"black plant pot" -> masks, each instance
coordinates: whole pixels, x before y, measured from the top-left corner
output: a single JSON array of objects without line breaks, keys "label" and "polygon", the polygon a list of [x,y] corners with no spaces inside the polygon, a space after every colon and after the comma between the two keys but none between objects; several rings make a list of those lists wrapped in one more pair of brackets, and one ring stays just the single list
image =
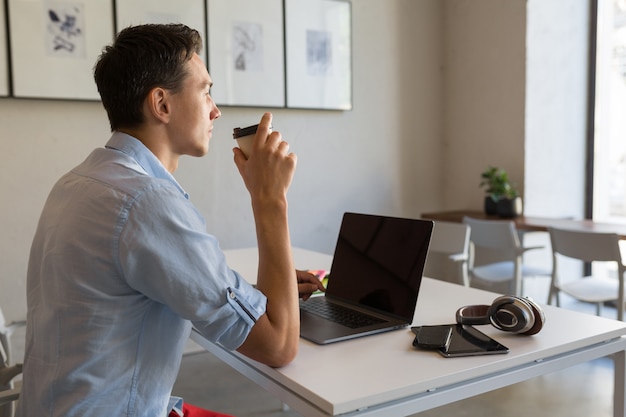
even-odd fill
[{"label": "black plant pot", "polygon": [[486,196],[484,200],[484,208],[485,214],[490,215],[497,215],[497,203],[490,197],[492,196]]},{"label": "black plant pot", "polygon": [[499,217],[506,218],[513,218],[521,215],[523,210],[522,201],[520,196],[511,199],[505,198],[498,200],[496,207],[496,212]]}]

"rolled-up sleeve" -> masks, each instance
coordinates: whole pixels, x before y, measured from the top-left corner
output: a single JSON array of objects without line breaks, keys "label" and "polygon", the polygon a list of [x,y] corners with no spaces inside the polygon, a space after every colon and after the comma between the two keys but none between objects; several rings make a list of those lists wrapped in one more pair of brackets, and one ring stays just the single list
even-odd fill
[{"label": "rolled-up sleeve", "polygon": [[[233,350],[238,348],[244,342],[255,323],[265,312],[267,299],[262,293],[246,283],[240,287],[227,287],[224,296],[225,303],[221,310],[215,313],[221,316],[219,323],[209,323],[202,321],[194,321],[193,324],[200,333],[227,348]],[[207,324],[211,324],[210,328]],[[236,315],[232,314],[234,311]]]},{"label": "rolled-up sleeve", "polygon": [[234,288],[229,287],[227,288],[228,294],[227,301],[250,326],[254,325],[260,316],[264,313],[264,309],[260,308],[260,297],[253,297],[253,295],[258,295],[258,292],[246,293]]},{"label": "rolled-up sleeve", "polygon": [[223,294],[224,304],[214,312],[215,316],[209,321],[202,320],[200,321],[194,320],[193,325],[203,336],[220,344],[228,349],[234,350],[243,344],[255,323],[265,312],[268,300],[262,292],[254,288],[242,279],[240,275],[233,271],[239,282],[240,286],[227,287]]}]

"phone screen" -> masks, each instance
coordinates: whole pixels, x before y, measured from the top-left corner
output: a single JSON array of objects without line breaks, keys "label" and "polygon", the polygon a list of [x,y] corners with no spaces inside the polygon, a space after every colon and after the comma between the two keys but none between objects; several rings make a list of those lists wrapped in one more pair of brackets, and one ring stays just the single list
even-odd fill
[{"label": "phone screen", "polygon": [[[456,324],[450,325],[452,333],[447,347],[436,349],[440,354],[446,357],[455,357],[500,354],[508,353],[509,349],[492,338],[471,326]],[[413,328],[414,333],[420,328]]]}]

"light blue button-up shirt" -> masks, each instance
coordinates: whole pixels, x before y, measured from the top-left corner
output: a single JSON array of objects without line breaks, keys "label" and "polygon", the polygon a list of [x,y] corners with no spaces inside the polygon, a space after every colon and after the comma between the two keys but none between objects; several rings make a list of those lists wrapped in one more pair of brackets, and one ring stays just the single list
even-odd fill
[{"label": "light blue button-up shirt", "polygon": [[61,178],[51,191],[42,213],[31,250],[27,279],[28,323],[22,391],[17,413],[18,417],[71,416],[109,417],[116,416],[167,416],[172,386],[177,376],[182,355],[192,324],[206,337],[230,349],[236,349],[244,342],[254,323],[265,311],[266,297],[228,267],[216,239],[207,233],[204,220],[175,179],[139,140],[116,131],[104,149],[96,149],[83,163]]}]

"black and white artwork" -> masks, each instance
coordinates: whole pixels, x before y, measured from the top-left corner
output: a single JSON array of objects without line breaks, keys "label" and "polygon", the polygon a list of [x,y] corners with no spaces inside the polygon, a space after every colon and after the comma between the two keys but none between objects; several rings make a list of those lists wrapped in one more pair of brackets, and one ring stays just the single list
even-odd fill
[{"label": "black and white artwork", "polygon": [[232,27],[233,63],[234,69],[240,71],[255,71],[259,72],[263,70],[263,41],[262,24],[251,22],[234,22]]},{"label": "black and white artwork", "polygon": [[308,108],[315,109],[348,110],[352,109],[352,72],[351,49],[351,3],[343,0],[285,0],[286,72],[286,107],[291,108]]},{"label": "black and white artwork", "polygon": [[86,57],[84,4],[80,3],[48,3],[44,9],[45,16],[44,17],[45,24],[44,39],[47,55],[53,57],[82,58]]},{"label": "black and white artwork", "polygon": [[113,6],[111,0],[56,1],[40,0],[8,0],[10,29],[10,54],[13,96],[23,98],[39,98],[93,100],[100,100],[93,78],[93,67],[104,46],[111,43],[114,39]]},{"label": "black and white artwork", "polygon": [[284,107],[285,99],[283,10],[283,0],[207,0],[207,22],[209,69],[214,82],[211,95],[218,105],[280,107]]},{"label": "black and white artwork", "polygon": [[307,73],[312,76],[317,76],[324,77],[330,75],[330,71],[332,68],[332,33],[328,31],[316,30],[306,30],[306,63]]}]

